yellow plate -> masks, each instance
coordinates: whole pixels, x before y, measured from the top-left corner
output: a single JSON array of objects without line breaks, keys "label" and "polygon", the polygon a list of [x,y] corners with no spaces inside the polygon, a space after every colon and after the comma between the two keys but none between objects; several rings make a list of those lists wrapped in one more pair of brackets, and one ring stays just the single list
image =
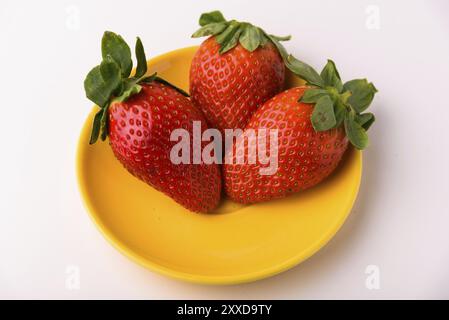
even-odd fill
[{"label": "yellow plate", "polygon": [[[327,243],[340,227],[348,215],[356,197],[361,179],[362,159],[361,152],[350,149],[336,172],[324,182],[312,189],[284,199],[250,206],[243,206],[225,200],[215,214],[196,214],[188,211],[167,197],[130,175],[114,157],[108,143],[98,142],[91,147],[88,143],[95,108],[86,121],[79,140],[77,159],[77,169],[80,192],[90,215],[104,236],[121,252],[143,266],[168,276],[193,282],[213,284],[232,284],[252,281],[271,276],[295,266],[309,257]],[[149,61],[150,71],[158,71],[159,75],[184,89],[188,89],[188,78],[190,62],[197,47],[193,47],[168,52]],[[300,84],[289,74],[289,86]]]}]

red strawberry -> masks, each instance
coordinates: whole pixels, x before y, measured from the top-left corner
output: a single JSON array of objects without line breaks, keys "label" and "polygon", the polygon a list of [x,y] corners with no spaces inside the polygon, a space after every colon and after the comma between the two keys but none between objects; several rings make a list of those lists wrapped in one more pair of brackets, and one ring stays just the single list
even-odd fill
[{"label": "red strawberry", "polygon": [[221,130],[228,129],[243,128],[257,108],[267,100],[282,90],[285,77],[285,67],[279,50],[284,50],[278,41],[283,40],[288,40],[289,37],[282,38],[266,34],[263,30],[248,23],[243,23],[233,20],[227,22],[219,11],[202,14],[199,22],[202,27],[192,37],[199,37],[211,35],[211,37],[204,41],[193,58],[190,71],[190,91],[193,103],[200,108],[205,115],[211,126]]},{"label": "red strawberry", "polygon": [[[96,141],[102,129],[102,140],[109,134],[109,143],[116,157],[131,174],[172,198],[183,206],[193,211],[207,212],[217,207],[221,193],[221,174],[217,164],[174,164],[170,159],[170,152],[177,141],[170,141],[171,133],[176,129],[184,128],[193,137],[193,121],[200,121],[202,132],[208,128],[203,115],[181,91],[155,75],[146,78],[146,60],[140,40],[136,44],[136,53],[138,64],[135,77],[128,78],[132,65],[129,48],[120,36],[106,31],[102,41],[103,61],[100,66],[96,67],[90,72],[85,81],[86,95],[101,107],[94,120],[91,143]],[[205,146],[203,142],[201,151]]]},{"label": "red strawberry", "polygon": [[[235,201],[243,203],[254,203],[284,197],[288,194],[309,188],[319,183],[332,173],[339,163],[348,145],[348,139],[356,148],[363,149],[368,144],[366,130],[374,121],[374,116],[370,113],[361,114],[371,102],[376,91],[375,87],[365,80],[352,80],[343,85],[333,62],[330,60],[320,75],[309,66],[289,56],[287,66],[315,87],[306,86],[289,89],[274,97],[257,110],[246,127],[243,134],[237,139],[232,151],[226,155],[224,169],[224,181],[226,193]],[[277,129],[278,147],[270,151],[268,143],[260,145],[267,147],[270,156],[277,156],[277,169],[268,174],[262,174],[261,168],[267,167],[259,159],[251,164],[247,157],[242,164],[236,163],[239,154],[248,157],[250,143],[245,142],[250,135],[252,128],[257,136],[264,134],[261,129]]]},{"label": "red strawberry", "polygon": [[190,100],[172,88],[156,81],[152,83],[142,85],[142,89],[139,94],[133,96],[124,102],[112,103],[109,109],[109,142],[116,157],[130,173],[158,190],[163,192],[185,207],[193,211],[207,212],[215,208],[219,202],[221,187],[220,173],[218,165],[197,164],[173,164],[170,160],[170,151],[176,142],[170,141],[170,133],[179,127],[187,130],[193,138],[192,121],[200,121],[203,132],[207,127],[206,121],[200,111],[194,107]]}]

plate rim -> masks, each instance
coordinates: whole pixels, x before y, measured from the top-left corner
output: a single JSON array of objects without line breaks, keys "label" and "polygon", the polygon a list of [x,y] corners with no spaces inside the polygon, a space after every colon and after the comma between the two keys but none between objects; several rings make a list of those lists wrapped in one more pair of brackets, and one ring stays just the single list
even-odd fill
[{"label": "plate rim", "polygon": [[[78,187],[83,205],[89,216],[99,231],[113,247],[123,255],[137,264],[147,269],[168,277],[193,283],[215,285],[231,285],[252,282],[274,276],[290,269],[300,264],[312,256],[326,245],[335,235],[339,230],[351,212],[357,197],[360,187],[362,177],[363,161],[362,152],[359,150],[354,150],[354,156],[359,164],[359,168],[357,176],[357,186],[353,192],[352,201],[348,202],[348,206],[345,210],[345,214],[341,216],[337,223],[305,250],[300,252],[291,258],[267,268],[247,273],[232,275],[214,276],[183,272],[166,267],[141,256],[126,245],[107,228],[95,212],[86,188],[86,183],[82,173],[82,164],[86,149],[85,145],[91,124],[87,121],[96,110],[96,106],[94,106],[85,120],[78,138],[76,153],[76,174]],[[146,62],[153,64],[168,57],[181,52],[191,50],[199,46],[190,46],[173,50],[156,56]]]}]

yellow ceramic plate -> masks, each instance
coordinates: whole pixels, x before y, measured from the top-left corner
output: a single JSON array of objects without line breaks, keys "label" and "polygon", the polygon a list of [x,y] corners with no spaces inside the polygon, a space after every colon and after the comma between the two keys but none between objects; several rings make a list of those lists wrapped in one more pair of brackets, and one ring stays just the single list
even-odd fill
[{"label": "yellow ceramic plate", "polygon": [[[309,257],[326,244],[337,231],[348,215],[356,197],[361,179],[362,158],[360,152],[350,149],[336,172],[324,182],[312,189],[284,199],[255,205],[241,206],[226,199],[215,214],[196,214],[188,211],[167,197],[130,175],[114,157],[108,143],[99,142],[92,146],[88,144],[94,109],[86,121],[79,140],[77,166],[79,185],[82,197],[91,216],[102,233],[119,251],[145,267],[171,277],[194,282],[213,284],[228,284],[252,281],[271,276],[295,266]],[[158,71],[159,75],[184,89],[188,89],[188,78],[190,62],[197,47],[192,47],[174,51],[160,56],[149,61],[150,72]],[[289,85],[300,84],[290,74]]]}]

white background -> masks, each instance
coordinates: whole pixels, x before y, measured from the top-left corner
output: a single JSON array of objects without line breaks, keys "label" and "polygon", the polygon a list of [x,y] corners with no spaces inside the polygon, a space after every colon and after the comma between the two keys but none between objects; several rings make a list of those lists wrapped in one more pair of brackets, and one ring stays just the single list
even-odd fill
[{"label": "white background", "polygon": [[[449,178],[448,124],[449,120],[449,1],[233,1],[52,1],[1,1],[0,5],[0,130],[1,144],[0,171],[0,298],[142,298],[146,299],[287,298],[449,298],[449,212],[447,203]],[[328,57],[335,60],[343,78],[367,77],[380,89],[372,107],[378,119],[370,131],[371,145],[364,155],[364,175],[359,196],[351,215],[341,230],[325,248],[300,266],[275,277],[250,284],[223,287],[189,284],[159,276],[133,263],[110,246],[94,226],[82,205],[75,180],[75,150],[80,129],[91,107],[84,95],[82,82],[89,69],[100,61],[100,38],[105,29],[118,32],[131,42],[140,34],[149,56],[201,42],[188,37],[196,29],[199,14],[214,9],[221,9],[226,17],[250,21],[277,35],[292,34],[293,38],[286,46],[295,55],[321,69]],[[368,265],[378,265],[380,273],[380,289],[367,289],[365,271]],[[80,290],[70,290],[66,287],[67,273],[72,265],[80,269]],[[372,21],[377,9],[379,13],[379,30]]]}]

